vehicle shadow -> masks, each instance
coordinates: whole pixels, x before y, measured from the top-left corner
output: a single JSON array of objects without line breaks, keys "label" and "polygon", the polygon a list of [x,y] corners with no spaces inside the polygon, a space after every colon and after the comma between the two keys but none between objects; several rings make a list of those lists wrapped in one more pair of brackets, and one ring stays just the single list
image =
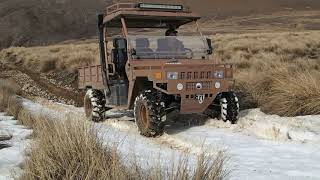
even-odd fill
[{"label": "vehicle shadow", "polygon": [[166,126],[165,127],[165,132],[170,135],[172,135],[177,134],[193,127],[201,126],[205,124],[209,119],[208,116],[207,116],[203,114],[193,114],[183,115],[175,113],[172,113],[167,116]]}]

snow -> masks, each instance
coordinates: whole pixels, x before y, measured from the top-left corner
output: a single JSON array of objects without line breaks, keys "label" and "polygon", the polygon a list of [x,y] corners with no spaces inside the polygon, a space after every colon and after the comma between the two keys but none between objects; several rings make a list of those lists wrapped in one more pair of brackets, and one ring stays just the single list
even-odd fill
[{"label": "snow", "polygon": [[6,117],[5,113],[0,113],[0,130],[3,135],[4,133],[13,137],[9,140],[0,142],[6,144],[10,146],[7,148],[0,149],[0,180],[5,179],[14,179],[14,175],[19,175],[21,172],[21,163],[22,165],[24,159],[24,155],[26,148],[30,142],[31,141],[27,138],[31,135],[32,131],[32,130],[27,129],[23,126],[17,124],[17,122],[13,117],[7,116]]},{"label": "snow", "polygon": [[[279,141],[290,141],[307,142],[320,143],[320,115],[307,116],[293,117],[282,117],[275,115],[269,115],[265,114],[258,109],[253,109],[249,110],[241,111],[241,117],[237,125],[230,125],[226,124],[220,121],[213,120],[209,120],[206,125],[221,128],[228,128],[233,130],[233,132],[241,132],[248,135],[253,136],[260,138]],[[223,123],[224,126],[220,124]]]},{"label": "snow", "polygon": [[[173,126],[166,130],[171,134],[166,134],[159,138],[151,140],[147,145],[146,143],[147,139],[138,135],[137,131],[133,127],[133,123],[129,122],[112,120],[105,123],[109,129],[111,127],[120,129],[119,131],[110,133],[120,135],[120,131],[127,132],[126,142],[122,143],[126,145],[120,144],[119,149],[126,150],[130,145],[129,141],[146,147],[135,151],[142,151],[142,154],[150,154],[149,149],[155,149],[149,144],[160,144],[162,148],[169,148],[176,151],[183,152],[188,152],[195,155],[204,152],[214,154],[218,151],[225,151],[231,157],[229,167],[233,169],[230,179],[320,179],[320,144],[310,141],[306,141],[302,142],[286,139],[281,140],[280,136],[275,137],[273,133],[268,133],[269,127],[261,126],[266,132],[258,133],[257,129],[253,131],[250,125],[248,131],[253,134],[246,134],[244,130],[237,127],[227,128],[217,128],[211,125],[208,125],[188,128],[184,130],[174,131],[177,127]],[[313,117],[297,117],[298,120],[308,120],[315,121],[320,120],[317,115]],[[251,113],[255,112],[263,116],[265,121],[268,121],[267,116],[258,110],[252,110]],[[282,131],[290,132],[290,125],[287,126],[283,125],[286,129]],[[243,116],[240,121],[251,117]],[[301,138],[306,140],[305,132]],[[225,125],[228,126],[242,126],[240,122],[240,125]],[[274,116],[270,116],[270,120],[274,120]],[[257,126],[253,126],[257,128],[260,122],[256,122]],[[293,118],[291,123],[292,123],[297,120]],[[279,117],[282,121],[285,119]],[[285,122],[277,122],[280,124]],[[134,149],[137,146],[133,145]]]},{"label": "snow", "polygon": [[[161,162],[161,166],[169,167],[179,162],[179,158],[188,155],[190,158],[190,165],[194,165],[196,161],[195,157],[203,152],[215,155],[220,151],[225,151],[230,158],[227,167],[233,170],[230,179],[283,179],[320,179],[320,145],[319,141],[320,127],[320,116],[286,117],[265,114],[258,109],[253,109],[241,112],[241,117],[237,125],[233,125],[219,121],[215,119],[207,120],[203,125],[187,125],[191,121],[186,119],[181,121],[171,122],[171,125],[166,127],[166,132],[163,136],[153,139],[140,136],[131,117],[116,117],[118,111],[109,112],[108,114],[115,117],[102,123],[93,123],[94,127],[98,130],[102,140],[106,144],[116,146],[119,153],[125,162],[135,160],[144,168],[148,168]],[[37,114],[45,113],[49,116],[63,121],[67,117],[77,117],[85,122],[82,109],[71,106],[56,104],[46,104],[42,106],[29,101],[23,104]],[[190,118],[199,119],[199,115]]]},{"label": "snow", "polygon": [[318,163],[320,159],[320,144],[304,144],[293,142],[281,142],[257,139],[255,137],[243,135],[239,133],[230,133],[220,129],[213,129],[205,127],[195,127],[174,135],[178,139],[182,139],[183,141],[192,143],[196,147],[205,142],[205,147],[209,149],[217,148],[217,145],[224,148],[230,155],[232,164],[234,168],[233,175],[234,175],[231,179],[320,179],[320,164]]}]

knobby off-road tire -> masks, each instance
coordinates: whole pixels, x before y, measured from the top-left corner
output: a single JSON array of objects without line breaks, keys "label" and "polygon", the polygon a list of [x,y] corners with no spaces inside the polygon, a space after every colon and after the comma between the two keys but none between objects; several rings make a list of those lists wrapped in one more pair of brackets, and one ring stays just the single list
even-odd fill
[{"label": "knobby off-road tire", "polygon": [[86,93],[84,100],[85,113],[87,118],[91,121],[98,122],[102,121],[104,118],[104,114],[106,109],[105,106],[106,101],[105,98],[104,94],[101,91],[97,90],[89,89]]},{"label": "knobby off-road tire", "polygon": [[158,96],[158,92],[154,90],[146,90],[141,93],[136,97],[134,105],[134,111],[135,121],[141,135],[148,137],[156,137],[162,135],[164,131],[164,122],[163,118],[165,115],[165,103],[161,102],[161,98]]},{"label": "knobby off-road tire", "polygon": [[226,121],[230,121],[232,124],[236,124],[239,118],[239,101],[235,93],[231,92],[227,92],[229,93],[223,93],[220,100],[221,112],[221,119],[226,122]]}]

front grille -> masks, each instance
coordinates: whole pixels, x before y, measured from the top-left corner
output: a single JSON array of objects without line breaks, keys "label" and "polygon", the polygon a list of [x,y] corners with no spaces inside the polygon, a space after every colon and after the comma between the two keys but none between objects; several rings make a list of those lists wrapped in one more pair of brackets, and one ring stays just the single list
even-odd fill
[{"label": "front grille", "polygon": [[211,71],[202,71],[198,72],[180,72],[179,75],[179,79],[183,80],[188,79],[186,80],[195,79],[210,79],[214,78],[214,73]]},{"label": "front grille", "polygon": [[186,90],[188,91],[199,90],[196,88],[196,84],[199,83],[203,84],[202,85],[202,89],[198,89],[201,90],[208,90],[212,89],[213,86],[212,85],[213,83],[209,81],[204,81],[206,82],[187,82],[186,85]]}]

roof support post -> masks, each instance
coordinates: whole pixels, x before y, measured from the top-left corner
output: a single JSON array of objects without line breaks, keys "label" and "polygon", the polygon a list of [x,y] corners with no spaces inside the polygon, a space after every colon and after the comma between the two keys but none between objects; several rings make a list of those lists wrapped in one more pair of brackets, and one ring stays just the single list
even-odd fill
[{"label": "roof support post", "polygon": [[122,17],[121,16],[122,30],[123,34],[126,39],[128,36],[128,31],[126,26],[125,19]]},{"label": "roof support post", "polygon": [[[128,60],[132,59],[131,58],[131,54],[130,49],[131,51],[131,46],[130,42],[128,38],[128,31],[125,20],[122,16],[121,19],[122,29],[123,35],[127,41],[127,50]],[[130,61],[126,62],[129,63],[129,62]]]}]

